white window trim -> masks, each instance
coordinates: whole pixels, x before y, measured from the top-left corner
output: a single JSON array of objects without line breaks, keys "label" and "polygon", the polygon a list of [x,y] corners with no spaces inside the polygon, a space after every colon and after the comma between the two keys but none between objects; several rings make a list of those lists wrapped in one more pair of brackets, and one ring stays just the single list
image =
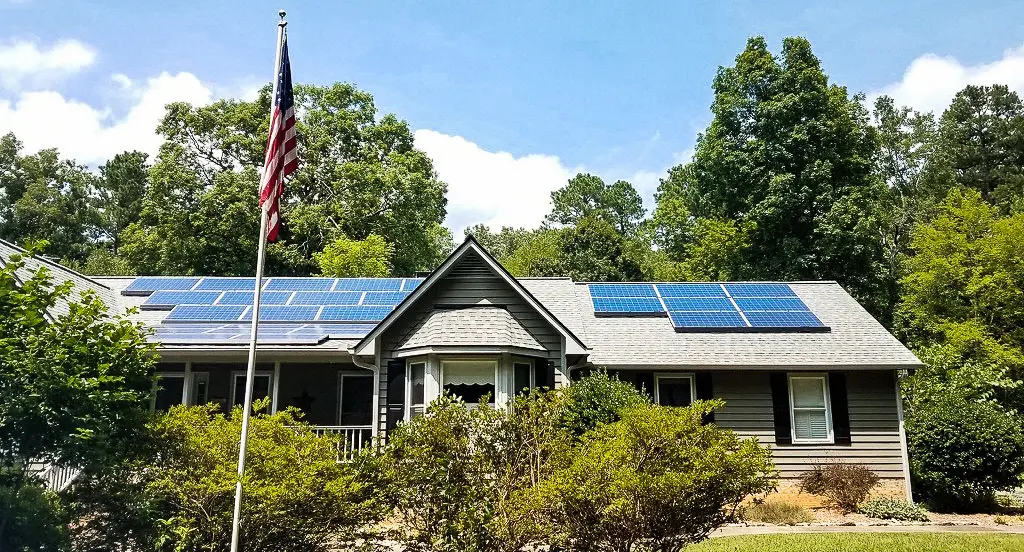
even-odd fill
[{"label": "white window trim", "polygon": [[[344,379],[347,377],[357,377],[374,378],[374,372],[364,371],[342,370],[338,372],[338,394],[336,418],[336,425],[341,426],[341,419],[343,404],[343,395]],[[373,425],[373,416],[375,401],[371,405],[371,425]]]},{"label": "white window trim", "polygon": [[523,357],[512,357],[511,362],[512,374],[511,372],[512,391],[509,396],[514,397],[522,390],[515,387],[515,365],[520,364],[525,364],[529,366],[528,375],[528,386],[530,393],[537,387],[535,379],[536,377],[536,372],[534,360]]},{"label": "white window trim", "polygon": [[424,401],[421,405],[425,414],[427,404],[429,404],[427,397],[426,381],[428,377],[428,367],[429,369],[428,359],[423,357],[413,358],[407,360],[406,365],[404,412],[403,417],[406,422],[411,421],[411,415],[413,406],[412,401],[412,365],[422,364],[424,368]]},{"label": "white window trim", "polygon": [[[268,389],[271,399],[271,404],[269,408],[272,410],[274,401],[274,394],[276,387],[275,370],[258,370],[254,372],[254,376],[266,376],[270,378]],[[231,386],[229,400],[229,409],[239,405],[235,404],[234,400],[236,393],[236,386],[239,375],[244,379],[247,373],[246,371],[231,371]]]},{"label": "white window trim", "polygon": [[493,364],[493,383],[495,390],[490,402],[497,407],[503,404],[499,395],[502,391],[499,378],[500,359],[489,357],[482,358],[475,358],[441,359],[440,363],[439,380],[439,396],[444,393],[444,370],[446,365],[465,363],[488,363]]},{"label": "white window trim", "polygon": [[[792,444],[834,444],[834,433],[831,409],[830,396],[829,379],[827,373],[801,373],[795,374],[791,373],[787,375],[787,382],[789,397],[789,409]],[[824,407],[826,420],[827,436],[825,439],[801,439],[797,437],[795,423],[795,413],[797,409],[794,404],[793,386],[791,382],[795,379],[812,379],[821,381],[824,395]],[[800,410],[820,410],[820,407],[805,407]]]},{"label": "white window trim", "polygon": [[655,372],[654,379],[654,403],[660,405],[659,381],[662,379],[689,379],[691,395],[691,404],[697,400],[696,394],[695,377],[695,373],[673,372]]},{"label": "white window trim", "polygon": [[150,403],[150,412],[155,412],[156,398],[156,394],[159,388],[159,380],[163,378],[183,378],[183,389],[182,402],[179,404],[187,405],[186,399],[187,399],[189,379],[188,374],[184,371],[161,371],[156,373],[152,385],[152,395]]}]

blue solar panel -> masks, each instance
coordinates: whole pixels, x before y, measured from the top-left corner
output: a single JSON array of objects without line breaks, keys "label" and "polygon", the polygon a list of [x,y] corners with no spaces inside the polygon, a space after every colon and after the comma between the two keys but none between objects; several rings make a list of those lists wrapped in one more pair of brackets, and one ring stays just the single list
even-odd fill
[{"label": "blue solar panel", "polygon": [[142,305],[142,309],[169,309],[177,305],[212,305],[220,296],[222,292],[216,291],[171,291],[159,290],[152,293]]},{"label": "blue solar panel", "polygon": [[388,305],[392,306],[396,305],[406,298],[411,293],[407,292],[366,292],[365,296],[361,304],[366,305]]},{"label": "blue solar panel", "polygon": [[237,290],[241,291],[254,289],[255,278],[235,277],[205,277],[198,285],[195,289],[200,290],[219,290],[232,291]]},{"label": "blue solar panel", "polygon": [[290,305],[355,305],[359,304],[363,294],[362,292],[336,292],[322,291],[320,292],[297,292],[291,302]]},{"label": "blue solar panel", "polygon": [[190,290],[199,280],[199,278],[191,277],[138,277],[122,291],[122,295],[148,295],[153,292],[160,290]]},{"label": "blue solar panel", "polygon": [[[332,323],[324,324],[300,324],[277,323],[258,326],[258,343],[300,345],[316,344],[328,338],[344,338],[351,339],[364,337],[374,328],[375,324]],[[248,343],[252,326],[248,323],[204,324],[176,323],[159,325],[151,340],[165,344],[233,344]]]},{"label": "blue solar panel", "polygon": [[324,321],[376,322],[382,320],[392,311],[392,307],[386,306],[328,306],[323,308],[322,312],[317,320]]},{"label": "blue solar panel", "polygon": [[[267,305],[260,308],[259,317],[259,321],[310,321],[315,320],[318,312],[321,307],[317,306],[307,305],[298,306],[294,305]],[[241,320],[251,320],[252,316],[250,309]]]},{"label": "blue solar panel", "polygon": [[814,328],[827,329],[815,315],[809,311],[797,312],[774,312],[752,311],[745,313],[752,327],[761,328]]},{"label": "blue solar panel", "polygon": [[360,338],[365,336],[371,332],[376,326],[376,324],[370,324],[347,323],[343,324],[327,324],[316,326],[326,330],[327,334],[332,338]]},{"label": "blue solar panel", "polygon": [[619,298],[642,297],[648,297],[657,298],[653,284],[589,284],[588,287],[592,298]]},{"label": "blue solar panel", "polygon": [[403,279],[399,278],[342,278],[338,279],[333,289],[335,291],[401,291],[403,284]]},{"label": "blue solar panel", "polygon": [[[217,302],[218,305],[252,305],[254,292],[252,291],[226,291]],[[287,303],[292,294],[291,292],[281,291],[261,291],[261,305],[282,305]]]},{"label": "blue solar panel", "polygon": [[238,320],[242,313],[246,311],[248,307],[240,306],[224,306],[220,305],[206,306],[180,305],[174,307],[164,320],[167,321],[222,321],[226,322]]},{"label": "blue solar panel", "polygon": [[332,289],[335,283],[335,278],[330,278],[297,277],[299,278],[272,278],[266,286],[265,290],[305,291],[328,291]]},{"label": "blue solar panel", "polygon": [[694,329],[737,328],[745,328],[746,324],[738,312],[669,312],[669,316],[673,325],[677,330]]},{"label": "blue solar panel", "polygon": [[730,296],[734,298],[750,298],[755,297],[759,298],[768,297],[796,297],[796,295],[792,290],[788,284],[778,283],[728,283],[724,285]]},{"label": "blue solar panel", "polygon": [[695,298],[677,297],[665,297],[664,302],[668,311],[722,311],[735,312],[736,308],[728,298],[704,297]]},{"label": "blue solar panel", "polygon": [[595,313],[602,314],[642,314],[649,315],[653,314],[664,315],[664,308],[661,303],[657,298],[645,297],[592,297]]},{"label": "blue solar panel", "polygon": [[740,309],[745,312],[750,311],[809,311],[809,308],[798,298],[737,298],[735,300]]},{"label": "blue solar panel", "polygon": [[684,298],[711,297],[724,297],[726,296],[720,284],[710,283],[659,283],[656,287],[662,297],[680,297]]},{"label": "blue solar panel", "polygon": [[411,291],[415,289],[425,279],[419,278],[408,278],[403,280],[403,284],[401,288],[402,291]]}]

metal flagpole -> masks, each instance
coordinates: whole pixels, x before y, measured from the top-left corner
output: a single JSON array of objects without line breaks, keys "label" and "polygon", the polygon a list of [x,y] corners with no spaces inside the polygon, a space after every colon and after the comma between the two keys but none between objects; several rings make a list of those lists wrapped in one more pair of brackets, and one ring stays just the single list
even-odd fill
[{"label": "metal flagpole", "polygon": [[[260,210],[260,229],[250,335],[250,342],[246,375],[246,387],[243,405],[240,442],[234,505],[230,552],[238,552],[242,495],[242,481],[244,477],[249,423],[254,384],[259,314],[268,222],[270,206],[273,202],[268,200]],[[284,19],[286,11],[280,10],[279,14],[280,20],[278,24],[277,44],[275,60],[270,113],[273,118],[279,84],[279,76],[282,52],[282,44],[287,23]],[[283,163],[278,163],[278,170],[283,170]]]}]

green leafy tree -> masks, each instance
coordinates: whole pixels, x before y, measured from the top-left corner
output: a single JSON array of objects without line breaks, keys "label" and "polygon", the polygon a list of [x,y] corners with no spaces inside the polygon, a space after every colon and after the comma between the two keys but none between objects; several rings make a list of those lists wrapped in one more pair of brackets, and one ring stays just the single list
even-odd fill
[{"label": "green leafy tree", "polygon": [[109,243],[112,254],[117,257],[119,251],[121,234],[130,224],[139,220],[148,183],[148,173],[147,154],[136,151],[117,154],[100,168],[101,178],[98,182],[98,195],[97,202],[100,213],[100,237]]},{"label": "green leafy tree", "polygon": [[578,438],[602,425],[617,421],[622,411],[628,408],[636,407],[650,403],[650,398],[638,390],[631,384],[610,376],[602,370],[590,374],[573,383],[563,390],[563,397],[558,413],[560,426],[571,435]]},{"label": "green leafy tree", "polygon": [[628,235],[637,228],[645,213],[641,197],[630,183],[621,180],[609,185],[597,176],[581,173],[570,179],[567,185],[551,193],[552,211],[547,217],[548,222],[569,226],[578,225],[586,218],[600,218],[612,225],[621,234]]},{"label": "green leafy tree", "polygon": [[471,236],[475,239],[497,259],[502,261],[508,258],[530,242],[535,232],[524,228],[502,227],[499,232],[494,232],[487,226],[483,224],[478,224],[463,230],[466,237]]},{"label": "green leafy tree", "polygon": [[587,217],[580,220],[576,225],[562,229],[558,235],[558,245],[559,255],[556,275],[568,276],[578,281],[621,281],[642,280],[644,276],[644,257],[650,250],[649,245],[622,235],[614,226],[603,218]]},{"label": "green leafy tree", "polygon": [[390,275],[390,260],[394,253],[393,245],[385,241],[379,236],[372,234],[364,240],[352,240],[342,237],[331,243],[321,252],[314,254],[314,260],[319,264],[322,275],[337,277],[384,277]]},{"label": "green leafy tree", "polygon": [[1005,213],[1012,203],[1024,199],[1024,105],[1017,94],[1004,85],[982,86],[969,85],[957,94],[940,118],[936,154],[932,159],[929,177],[942,182],[954,182],[979,192],[986,201],[999,205]]},{"label": "green leafy tree", "polygon": [[[836,279],[872,308],[878,283],[876,275],[881,253],[874,210],[881,186],[872,176],[872,161],[878,142],[859,97],[851,97],[844,87],[830,83],[806,38],[785,38],[780,58],[773,56],[763,38],[751,38],[733,66],[721,68],[714,81],[713,121],[699,138],[692,162],[671,172],[659,189],[659,203],[678,200],[692,218],[736,221],[740,227],[749,222],[749,244],[739,249],[742,259],[728,264],[743,269],[731,276],[746,279]],[[661,234],[669,236],[686,235],[679,228],[665,228]],[[686,220],[675,214],[676,224]]]},{"label": "green leafy tree", "polygon": [[504,267],[514,276],[522,277],[563,276],[560,260],[562,255],[560,245],[560,236],[563,231],[549,228],[541,228],[528,232],[516,245],[515,249],[498,258]]},{"label": "green leafy tree", "polygon": [[[153,420],[148,438],[152,453],[123,465],[107,476],[82,482],[77,497],[82,522],[74,527],[77,548],[91,550],[112,550],[128,545],[133,549],[190,552],[226,550],[230,542],[237,459],[237,445],[241,429],[241,409],[235,408],[229,416],[217,412],[213,405],[175,408]],[[258,414],[250,419],[249,452],[245,479],[240,541],[245,551],[310,551],[329,550],[336,544],[350,543],[357,530],[380,514],[370,489],[350,464],[337,462],[337,440],[317,435],[291,410],[270,415]],[[256,404],[257,413],[267,406]]]}]

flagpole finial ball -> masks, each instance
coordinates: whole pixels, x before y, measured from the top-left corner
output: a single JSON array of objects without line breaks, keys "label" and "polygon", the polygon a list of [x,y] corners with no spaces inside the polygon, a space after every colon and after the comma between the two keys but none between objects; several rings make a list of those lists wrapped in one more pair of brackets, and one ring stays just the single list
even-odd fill
[{"label": "flagpole finial ball", "polygon": [[285,10],[279,10],[279,12],[278,13],[280,18],[283,19],[285,18],[286,14]]}]

